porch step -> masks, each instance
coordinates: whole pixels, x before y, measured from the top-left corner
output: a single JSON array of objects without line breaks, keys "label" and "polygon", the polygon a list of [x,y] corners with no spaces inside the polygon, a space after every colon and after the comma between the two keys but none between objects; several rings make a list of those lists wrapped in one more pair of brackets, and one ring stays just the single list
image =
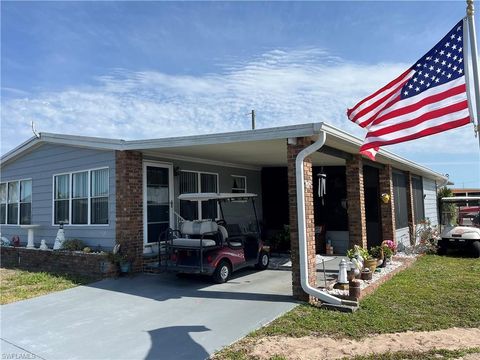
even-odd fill
[{"label": "porch step", "polygon": [[160,266],[158,262],[150,262],[152,263],[144,264],[143,268],[143,272],[146,273],[150,273],[157,274],[163,272],[164,272],[164,268]]}]

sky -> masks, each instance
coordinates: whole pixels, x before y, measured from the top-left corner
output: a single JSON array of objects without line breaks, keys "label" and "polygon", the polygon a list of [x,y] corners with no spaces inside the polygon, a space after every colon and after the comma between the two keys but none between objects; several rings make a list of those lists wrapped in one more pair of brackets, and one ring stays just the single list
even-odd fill
[{"label": "sky", "polygon": [[[395,78],[433,47],[465,14],[465,1],[445,2],[365,2],[231,2],[53,1],[1,1],[1,73],[0,152],[4,154],[32,136],[31,124],[34,120],[36,131],[127,139],[155,138],[201,134],[250,129],[249,111],[255,109],[258,128],[323,121],[362,138],[367,132],[346,119],[346,109]],[[480,155],[478,138],[474,137],[473,124],[455,130],[384,148],[443,174],[447,174],[456,187],[480,187]],[[479,21],[480,5],[477,0],[477,30]]]}]

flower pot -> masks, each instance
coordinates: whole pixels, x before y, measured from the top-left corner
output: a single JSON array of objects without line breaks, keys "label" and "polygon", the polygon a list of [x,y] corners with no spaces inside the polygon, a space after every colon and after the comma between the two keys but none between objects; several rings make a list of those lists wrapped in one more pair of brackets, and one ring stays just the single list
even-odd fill
[{"label": "flower pot", "polygon": [[372,278],[373,273],[369,271],[362,271],[361,275],[361,279],[364,280],[371,280]]},{"label": "flower pot", "polygon": [[371,273],[373,273],[375,270],[376,269],[378,260],[376,259],[366,259],[364,265],[365,268],[369,268]]},{"label": "flower pot", "polygon": [[120,269],[121,273],[129,273],[131,268],[131,263],[129,262],[125,262],[127,263],[120,263]]}]

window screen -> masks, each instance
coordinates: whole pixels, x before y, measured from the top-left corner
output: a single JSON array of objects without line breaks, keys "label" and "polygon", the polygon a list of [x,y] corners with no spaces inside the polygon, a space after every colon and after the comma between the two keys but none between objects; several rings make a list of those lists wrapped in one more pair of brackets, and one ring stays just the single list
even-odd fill
[{"label": "window screen", "polygon": [[414,211],[415,223],[419,223],[420,221],[424,220],[425,216],[424,207],[424,198],[423,189],[422,178],[418,177],[412,177],[412,186],[414,206]]},{"label": "window screen", "polygon": [[394,197],[395,219],[397,229],[408,227],[407,199],[406,186],[406,175],[402,173],[393,173]]}]

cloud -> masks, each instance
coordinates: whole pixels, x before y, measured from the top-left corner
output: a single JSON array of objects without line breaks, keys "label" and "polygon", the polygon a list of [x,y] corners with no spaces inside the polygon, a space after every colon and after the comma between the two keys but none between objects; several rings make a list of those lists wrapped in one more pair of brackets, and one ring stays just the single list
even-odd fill
[{"label": "cloud", "polygon": [[[1,126],[2,154],[31,136],[30,121],[34,121],[38,131],[128,139],[139,139],[191,135],[248,129],[250,125],[249,110],[255,109],[257,116],[257,128],[323,121],[361,137],[366,132],[347,120],[345,113],[347,107],[351,106],[404,71],[410,65],[401,63],[377,64],[358,64],[332,56],[324,49],[270,50],[249,61],[223,65],[217,73],[204,74],[196,76],[174,75],[153,71],[132,71],[124,69],[115,69],[110,73],[94,79],[94,85],[74,87],[53,92],[43,92],[23,98],[6,99],[2,100]],[[388,148],[404,154],[426,151],[445,151],[445,146],[454,135],[463,146],[449,147],[448,152],[466,153],[475,148],[475,139],[464,128],[450,134],[438,135],[405,145],[398,145]]]}]

